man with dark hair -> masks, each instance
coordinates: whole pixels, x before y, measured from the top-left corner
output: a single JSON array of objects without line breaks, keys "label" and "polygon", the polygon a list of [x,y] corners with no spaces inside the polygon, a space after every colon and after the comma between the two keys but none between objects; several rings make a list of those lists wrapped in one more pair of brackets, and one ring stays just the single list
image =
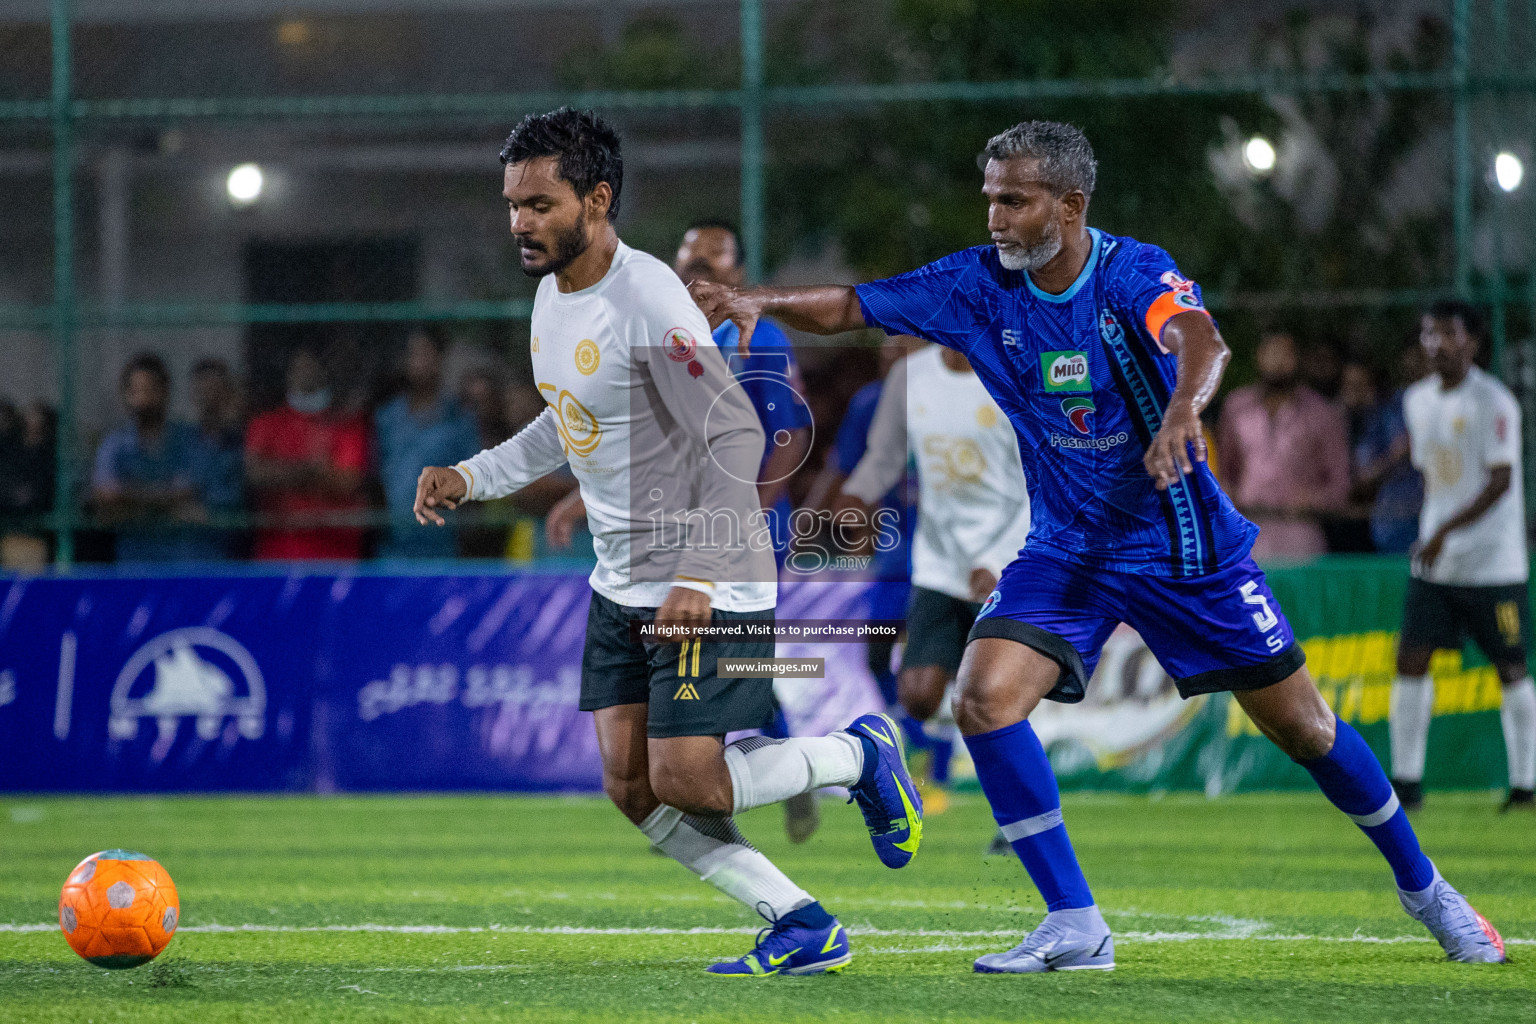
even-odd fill
[{"label": "man with dark hair", "polygon": [[414,507],[420,522],[444,525],[439,509],[510,494],[568,463],[580,485],[597,556],[582,668],[581,707],[594,712],[606,793],[654,846],[769,921],[753,951],[708,969],[716,975],[808,974],[839,970],[852,958],[846,931],[824,908],[746,841],[732,815],[831,784],[851,787],[882,861],[895,868],[911,860],[921,837],[920,800],[908,774],[895,728],[884,716],[864,716],[832,736],[722,743],[726,733],[765,726],[773,700],[767,678],[732,678],[722,658],[770,658],[777,579],[768,547],[742,541],[743,530],[762,514],[755,483],[764,448],[763,430],[681,281],[661,261],[623,245],[611,224],[623,176],[618,136],[594,114],[564,109],[523,119],[503,149],[505,197],[524,272],[540,279],[531,321],[534,378],[549,407],[511,440],[450,467],[428,466],[421,473]]},{"label": "man with dark hair", "polygon": [[139,353],[124,366],[119,379],[123,403],[133,421],[108,433],[97,450],[91,481],[92,497],[99,518],[118,527],[115,556],[120,563],[212,559],[224,557],[215,538],[188,525],[168,527],[165,520],[192,525],[206,520],[207,511],[195,472],[201,463],[201,443],[196,429],[187,423],[168,420],[171,379],[165,363],[157,354]]},{"label": "man with dark hair", "polygon": [[1503,382],[1473,364],[1484,330],[1481,314],[1467,303],[1448,301],[1436,303],[1421,318],[1421,343],[1434,373],[1408,388],[1403,400],[1412,460],[1424,477],[1425,493],[1407,593],[1390,712],[1394,787],[1405,806],[1420,806],[1428,734],[1434,705],[1434,684],[1428,673],[1434,650],[1461,649],[1469,633],[1496,670],[1503,688],[1501,714],[1510,789],[1503,809],[1536,809],[1536,689],[1528,665],[1529,602],[1525,512],[1521,484],[1521,417],[1518,403]]},{"label": "man with dark hair", "polygon": [[1358,732],[1335,716],[1304,669],[1304,655],[1249,551],[1257,529],[1237,512],[1207,467],[1200,413],[1215,393],[1230,354],[1194,285],[1162,249],[1087,227],[1086,215],[1097,169],[1087,138],[1071,125],[1038,121],[1019,124],[986,143],[983,185],[992,244],[964,250],[901,276],[858,286],[740,289],[696,283],[693,296],[713,322],[732,319],[747,337],[761,315],[775,315],[790,326],[823,335],[873,326],[938,342],[963,354],[1016,430],[1033,520],[1027,544],[982,605],[959,669],[955,715],[998,823],[1046,900],[1048,916],[1017,948],[977,959],[976,971],[1018,973],[1114,967],[1113,942],[1067,837],[1052,767],[1028,719],[1041,699],[1079,702],[1105,639],[1122,619],[1137,630],[1184,695],[1228,691],[1259,728],[1311,774],[1327,797],[1364,829],[1392,866],[1402,904],[1457,961],[1502,962],[1502,941],[1426,859],[1382,769]]},{"label": "man with dark hair", "polygon": [[[727,356],[727,362],[751,401],[765,432],[765,448],[758,476],[759,496],[773,535],[775,557],[782,568],[790,540],[789,522],[793,509],[788,493],[789,480],[804,462],[811,444],[812,418],[802,396],[803,386],[792,342],[776,324],[763,320],[751,353],[738,353],[738,334],[734,324],[725,322],[713,331],[714,341]],[[740,286],[745,277],[740,235],[732,223],[718,219],[695,221],[685,232],[672,266],[683,282],[706,281]]]},{"label": "man with dark hair", "polygon": [[[243,404],[239,384],[227,363],[220,358],[206,357],[193,364],[190,379],[190,391],[200,442],[199,458],[193,471],[209,513],[229,515],[242,510],[244,490],[244,425]],[[235,556],[241,546],[238,531],[210,530],[210,537],[226,555]]]},{"label": "man with dark hair", "polygon": [[401,558],[451,558],[456,554],[454,533],[449,531],[423,531],[410,525],[415,497],[416,480],[423,465],[454,462],[480,449],[475,424],[454,399],[442,393],[442,368],[447,336],[434,328],[417,328],[407,337],[404,364],[405,390],[378,409],[373,420],[378,445],[380,474],[392,522],[382,556]]},{"label": "man with dark hair", "polygon": [[[736,326],[726,321],[713,331],[713,338],[758,416],[766,440],[758,475],[758,493],[778,566],[782,570],[789,548],[793,507],[789,494],[789,481],[805,461],[811,442],[811,413],[803,399],[799,368],[790,340],[772,321],[761,322],[750,356],[738,354]],[[739,285],[744,279],[739,232],[729,221],[706,218],[687,227],[672,266],[684,283],[699,280]],[[803,793],[784,801],[786,831],[792,842],[805,842],[819,827],[819,808],[815,793]],[[552,508],[546,520],[546,534],[554,547],[568,547],[575,521],[587,513],[578,488]],[[781,739],[789,735],[788,723],[776,701],[772,726],[766,734]]]}]

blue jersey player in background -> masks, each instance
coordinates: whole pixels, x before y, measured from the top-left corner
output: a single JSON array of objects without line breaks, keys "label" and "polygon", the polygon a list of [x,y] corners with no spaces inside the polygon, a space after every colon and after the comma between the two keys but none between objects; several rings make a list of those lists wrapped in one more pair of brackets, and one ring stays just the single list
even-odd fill
[{"label": "blue jersey player in background", "polygon": [[744,290],[696,284],[693,295],[713,324],[733,320],[747,343],[759,316],[774,315],[793,328],[827,334],[873,326],[928,339],[963,352],[1015,428],[1032,499],[1033,525],[1024,551],[1003,573],[971,632],[960,671],[955,715],[996,819],[1046,901],[1048,915],[1017,947],[977,959],[976,971],[1018,973],[1114,967],[1113,940],[1069,843],[1052,768],[1028,718],[1041,699],[1078,702],[1108,634],[1122,619],[1138,631],[1184,696],[1228,690],[1261,731],[1311,774],[1327,798],[1361,827],[1390,863],[1404,910],[1428,928],[1454,961],[1501,962],[1503,940],[1428,861],[1384,773],[1358,732],[1335,716],[1314,686],[1288,622],[1248,553],[1258,529],[1237,512],[1207,467],[1199,414],[1217,391],[1229,354],[1195,287],[1162,249],[1086,226],[1097,168],[1088,139],[1074,126],[1027,121],[993,138],[985,147],[984,193],[992,245],[970,248],[898,277],[863,285]]}]

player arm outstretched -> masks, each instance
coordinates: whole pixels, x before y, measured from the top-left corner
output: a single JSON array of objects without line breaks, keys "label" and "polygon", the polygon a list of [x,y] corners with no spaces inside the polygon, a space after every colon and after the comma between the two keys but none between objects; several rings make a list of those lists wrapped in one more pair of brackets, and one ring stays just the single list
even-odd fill
[{"label": "player arm outstretched", "polygon": [[751,336],[760,317],[770,315],[794,329],[820,335],[834,334],[867,327],[854,287],[833,285],[778,288],[759,287],[742,289],[708,282],[696,281],[689,284],[690,294],[706,316],[712,330],[727,320],[736,323],[739,333],[738,352],[748,355]]},{"label": "player arm outstretched", "polygon": [[1163,347],[1177,356],[1176,386],[1164,413],[1162,425],[1144,457],[1144,464],[1159,490],[1163,490],[1194,470],[1190,450],[1195,461],[1207,461],[1207,449],[1199,416],[1215,395],[1230,357],[1230,351],[1210,317],[1202,310],[1190,310],[1171,317],[1163,327],[1160,340]]},{"label": "player arm outstretched", "polygon": [[451,467],[426,466],[419,475],[413,512],[421,525],[446,525],[438,509],[455,509],[463,501],[492,499],[512,494],[565,464],[565,453],[554,411],[547,407],[535,420],[510,439]]}]

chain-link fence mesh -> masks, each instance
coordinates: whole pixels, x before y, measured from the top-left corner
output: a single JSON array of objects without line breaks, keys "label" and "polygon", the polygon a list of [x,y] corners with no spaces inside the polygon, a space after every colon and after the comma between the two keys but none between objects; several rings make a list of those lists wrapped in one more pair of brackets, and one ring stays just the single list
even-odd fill
[{"label": "chain-link fence mesh", "polygon": [[[1092,222],[1164,246],[1202,286],[1236,355],[1231,382],[1248,381],[1259,335],[1281,327],[1298,337],[1307,376],[1335,397],[1349,373],[1367,373],[1381,402],[1419,371],[1411,361],[1421,308],[1439,296],[1474,298],[1491,313],[1486,362],[1519,392],[1532,428],[1529,341],[1536,312],[1536,208],[1525,180],[1536,122],[1536,3],[1490,0],[1338,5],[1132,2],[957,4],[940,0],[446,3],[321,2],[315,13],[249,0],[214,14],[168,0],[0,3],[0,195],[0,424],[6,564],[188,558],[560,555],[538,521],[572,484],[558,478],[522,497],[484,508],[445,544],[397,546],[408,460],[498,442],[542,408],[529,368],[527,321],[534,284],[518,272],[500,196],[499,144],[518,116],[567,102],[599,108],[625,135],[622,236],[670,262],[685,228],[704,218],[737,221],[748,273],[787,283],[891,274],[986,238],[975,157],[987,136],[1025,117],[1071,120],[1088,131],[1101,164]],[[878,338],[834,347],[796,338],[808,400],[826,424],[789,495],[814,505],[837,470],[833,438],[854,394],[881,373]],[[323,394],[332,422],[315,436],[282,433]],[[311,444],[311,476],[271,467]],[[317,502],[296,498],[326,474],[344,479]],[[264,543],[282,531],[310,538],[294,547]]]}]

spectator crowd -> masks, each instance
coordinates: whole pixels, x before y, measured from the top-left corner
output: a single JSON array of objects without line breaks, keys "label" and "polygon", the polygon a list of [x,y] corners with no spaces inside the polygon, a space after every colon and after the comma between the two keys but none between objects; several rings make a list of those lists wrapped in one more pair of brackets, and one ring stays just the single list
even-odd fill
[{"label": "spectator crowd", "polygon": [[1256,352],[1257,382],[1228,392],[1213,417],[1216,474],[1240,510],[1262,528],[1252,553],[1259,559],[1305,559],[1325,553],[1406,553],[1416,538],[1424,485],[1411,463],[1402,399],[1406,387],[1429,372],[1418,340],[1404,348],[1398,365],[1390,374],[1362,359],[1342,359],[1333,347],[1319,344],[1303,348],[1289,332],[1272,330],[1261,337]]},{"label": "spectator crowd", "polygon": [[[164,360],[151,352],[137,355],[122,368],[117,385],[125,420],[102,437],[88,460],[85,496],[92,523],[113,540],[97,556],[123,562],[167,562],[241,558],[263,560],[457,557],[534,553],[529,528],[508,530],[515,515],[544,515],[575,487],[568,473],[531,488],[484,521],[461,515],[452,529],[421,529],[410,512],[421,467],[450,464],[503,440],[536,416],[543,404],[531,387],[509,385],[497,364],[481,362],[464,369],[451,389],[444,377],[449,338],[433,326],[409,332],[393,385],[370,410],[342,400],[321,352],[297,347],[287,360],[282,403],[252,414],[239,376],[221,359],[196,362],[185,383],[192,419],[185,422],[170,417],[174,383]],[[1231,390],[1208,414],[1212,456],[1218,475],[1240,509],[1263,528],[1254,551],[1257,558],[1306,558],[1328,552],[1406,552],[1416,536],[1423,484],[1409,462],[1402,389],[1427,373],[1421,347],[1410,343],[1391,372],[1319,344],[1303,346],[1288,332],[1271,330],[1258,340],[1255,383]],[[35,565],[46,561],[46,534],[34,523],[54,505],[55,414],[40,402],[18,409],[0,400],[0,518],[33,517],[33,529],[0,526],[0,565]],[[853,393],[880,375],[874,349],[866,363],[806,373],[807,400],[817,421],[839,423],[861,404]],[[813,506],[839,464],[827,430],[779,502]]]}]

